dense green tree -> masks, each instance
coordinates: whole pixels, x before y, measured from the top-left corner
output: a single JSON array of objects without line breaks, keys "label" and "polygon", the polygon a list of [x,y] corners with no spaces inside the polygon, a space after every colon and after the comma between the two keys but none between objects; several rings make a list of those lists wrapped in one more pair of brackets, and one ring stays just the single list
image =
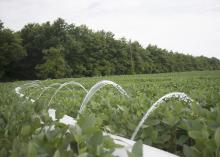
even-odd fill
[{"label": "dense green tree", "polygon": [[[4,77],[10,79],[29,79],[71,77],[92,76],[111,75],[134,74],[150,73],[173,72],[197,70],[215,70],[220,69],[220,60],[216,58],[208,58],[203,56],[197,57],[167,50],[159,48],[155,45],[148,45],[145,49],[136,41],[132,42],[128,41],[124,38],[116,39],[113,33],[102,31],[94,31],[90,29],[85,25],[77,26],[73,24],[68,24],[62,19],[59,18],[52,23],[48,22],[41,24],[27,24],[19,31],[15,33],[9,30],[3,28],[3,23],[0,23],[0,43],[0,71],[0,78]],[[26,51],[27,55],[24,57]]]},{"label": "dense green tree", "polygon": [[208,62],[211,67],[211,70],[218,70],[219,68],[219,60],[217,58],[213,57],[211,58],[210,59],[209,57]]},{"label": "dense green tree", "polygon": [[7,73],[9,73],[11,72],[10,68],[9,68],[11,64],[15,64],[15,63],[26,55],[25,50],[21,44],[21,40],[20,36],[9,29],[7,29],[3,27],[3,24],[0,20],[0,79],[7,79],[8,77]]},{"label": "dense green tree", "polygon": [[43,58],[43,62],[42,64],[38,64],[35,69],[37,70],[37,76],[42,79],[51,78],[60,78],[66,76],[67,76],[68,73],[70,73],[70,70],[68,66],[65,61],[64,57],[62,53],[62,48],[57,48],[51,47],[51,48],[43,50],[44,57]]},{"label": "dense green tree", "polygon": [[64,21],[65,20],[58,18],[52,25],[48,22],[41,24],[28,24],[23,27],[19,33],[24,41],[22,43],[27,52],[27,56],[18,63],[13,69],[15,72],[13,76],[11,76],[20,79],[34,79],[38,78],[36,74],[35,67],[43,62],[43,58],[44,54],[42,53],[44,49],[48,49],[51,47],[56,47],[59,45],[64,45],[67,39],[66,33],[67,25]]}]

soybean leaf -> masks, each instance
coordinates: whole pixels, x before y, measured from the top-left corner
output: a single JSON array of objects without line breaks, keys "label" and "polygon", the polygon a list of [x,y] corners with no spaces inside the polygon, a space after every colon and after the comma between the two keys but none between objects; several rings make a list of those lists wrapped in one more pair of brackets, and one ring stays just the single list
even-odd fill
[{"label": "soybean leaf", "polygon": [[127,154],[130,156],[128,157],[142,157],[143,155],[143,145],[142,141],[137,141],[133,146],[131,153]]},{"label": "soybean leaf", "polygon": [[215,141],[215,142],[218,148],[219,147],[220,149],[220,127],[216,129],[218,130],[215,131],[215,137],[214,135]]}]

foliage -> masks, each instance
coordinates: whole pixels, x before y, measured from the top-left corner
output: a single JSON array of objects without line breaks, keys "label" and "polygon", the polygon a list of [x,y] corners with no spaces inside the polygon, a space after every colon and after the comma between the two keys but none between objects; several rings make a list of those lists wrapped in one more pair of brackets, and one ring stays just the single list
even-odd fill
[{"label": "foliage", "polygon": [[[202,56],[198,57],[194,57],[190,55],[186,55],[176,52],[169,51],[165,49],[161,49],[154,45],[149,45],[145,48],[140,45],[137,41],[128,41],[124,38],[118,39],[115,38],[113,33],[102,31],[94,31],[85,26],[86,25],[77,26],[73,24],[68,24],[62,19],[59,18],[52,23],[46,22],[42,24],[34,23],[25,25],[20,31],[13,33],[8,29],[3,29],[0,24],[1,32],[9,32],[5,34],[12,34],[13,43],[10,48],[7,44],[6,47],[0,43],[1,73],[5,75],[5,80],[23,80],[40,79],[48,77],[51,78],[76,77],[85,76],[98,76],[111,75],[134,74],[157,73],[186,71],[201,70],[215,70],[220,69],[220,61],[216,58],[209,58]],[[62,52],[59,57],[61,59],[56,60],[45,52],[52,48],[58,49],[62,46]],[[27,55],[19,61],[17,55],[13,55],[16,59],[16,63],[12,62],[13,58],[4,56],[7,54],[23,54],[23,47],[27,54]],[[67,66],[66,71],[60,73],[60,70],[51,70],[54,66],[56,67],[61,66],[62,69]],[[6,43],[7,38],[2,33],[1,37]],[[47,74],[41,74],[45,69]],[[51,66],[51,62],[58,64]],[[47,73],[50,68],[50,74]],[[11,63],[10,67],[7,65]],[[40,70],[37,68],[42,67]],[[61,65],[59,64],[61,60]]]},{"label": "foliage", "polygon": [[143,156],[143,147],[142,143],[143,145],[142,141],[139,141],[135,143],[130,154],[130,152],[128,152],[129,156],[130,157],[139,157]]},{"label": "foliage", "polygon": [[62,48],[55,48],[51,47],[51,48],[44,50],[43,51],[44,56],[43,59],[44,63],[37,65],[35,69],[38,71],[37,76],[42,79],[51,78],[60,78],[66,76],[67,76],[68,69],[68,65],[66,63],[64,58],[62,54]]},{"label": "foliage", "polygon": [[1,91],[0,114],[0,157],[33,157],[52,156],[57,157],[61,156],[72,157],[82,157],[84,156],[91,157],[95,156],[100,157],[113,157],[112,153],[117,146],[109,136],[103,134],[100,128],[102,121],[93,115],[81,116],[76,126],[69,126],[62,124],[57,121],[52,121],[47,112],[48,109],[45,106],[38,103],[34,104],[30,102],[22,102],[11,90],[8,85],[1,85],[1,90],[5,90],[3,94]]},{"label": "foliage", "polygon": [[[96,124],[96,119],[93,114],[93,116],[89,116],[81,118],[78,124],[74,127],[64,125],[57,122],[54,123],[55,127],[54,130],[46,129],[36,130],[30,135],[31,128],[34,125],[27,125],[22,128],[20,137],[15,139],[12,146],[11,156],[17,157],[20,156],[24,157],[25,156],[29,157],[30,156],[55,156],[53,157],[62,156],[73,157],[84,156],[91,157],[95,156],[100,157],[98,156],[105,157],[113,157],[112,152],[116,146],[113,141],[109,136],[104,136],[102,132]],[[29,135],[29,140],[24,140],[24,138],[28,138]],[[44,125],[40,127],[45,127]]]},{"label": "foliage", "polygon": [[[170,152],[182,156],[191,157],[199,157],[204,156],[215,157],[219,156],[220,151],[219,147],[220,107],[220,76],[220,71],[204,71],[202,72],[194,72],[172,73],[144,75],[137,75],[102,77],[49,80],[42,81],[39,87],[27,89],[24,88],[23,93],[31,98],[36,99],[41,91],[41,88],[56,82],[64,83],[70,81],[76,81],[81,83],[88,89],[95,83],[100,80],[107,79],[114,81],[122,86],[127,92],[130,98],[123,97],[117,93],[117,91],[109,86],[104,87],[94,95],[83,113],[78,125],[81,130],[86,129],[86,126],[95,126],[96,129],[80,134],[80,139],[94,141],[91,134],[97,139],[103,139],[101,143],[97,148],[105,146],[105,137],[100,137],[100,130],[128,138],[130,138],[135,128],[145,112],[154,102],[167,93],[175,91],[184,92],[194,100],[191,107],[186,103],[175,100],[167,101],[152,114],[142,127],[135,140],[142,140],[144,144],[150,145]],[[76,142],[76,138],[69,138],[66,142],[66,137],[64,133],[68,128],[77,131],[67,136],[74,137],[79,133],[77,128],[70,128],[51,121],[46,114],[47,110],[47,105],[56,88],[52,88],[48,90],[34,103],[28,101],[15,95],[12,89],[28,82],[2,83],[0,87],[0,149],[2,154],[13,155],[7,153],[14,151],[16,154],[32,152],[34,154],[36,150],[58,156],[63,153],[65,144],[72,141]],[[77,116],[82,100],[85,95],[84,91],[74,87],[68,86],[60,91],[53,100],[50,107],[57,109],[57,116],[61,117],[65,114],[75,117]],[[86,153],[94,156],[97,152],[96,148],[92,148],[84,143],[79,143],[83,150],[85,146]],[[36,129],[46,125],[56,125],[57,131],[42,130],[40,131]],[[139,144],[137,143],[135,148],[133,148],[133,152],[140,153]],[[42,121],[46,124],[39,124],[39,117]],[[55,141],[49,138],[54,137],[59,141]],[[20,149],[15,147],[17,141]],[[77,154],[76,150],[72,148],[73,152]],[[46,138],[42,140],[41,135]],[[134,156],[132,152],[129,156]]]},{"label": "foliage", "polygon": [[2,23],[0,21],[0,79],[7,79],[7,73],[11,73],[12,72],[10,67],[12,63],[13,64],[17,64],[15,63],[17,62],[26,55],[25,50],[21,44],[21,39],[19,35],[20,34],[15,33],[8,29],[4,28]]}]

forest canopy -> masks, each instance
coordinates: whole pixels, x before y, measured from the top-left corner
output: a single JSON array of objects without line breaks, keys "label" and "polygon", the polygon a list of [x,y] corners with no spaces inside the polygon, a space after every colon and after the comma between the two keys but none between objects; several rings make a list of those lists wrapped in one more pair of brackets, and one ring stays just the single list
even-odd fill
[{"label": "forest canopy", "polygon": [[4,27],[2,22],[0,21],[0,81],[41,79],[54,78],[90,76],[116,75],[131,74],[162,73],[167,72],[175,72],[199,70],[215,70],[220,69],[220,60],[214,57],[210,58],[202,56],[197,57],[176,52],[169,51],[165,49],[160,48],[155,45],[148,45],[146,48],[142,47],[138,41],[129,41],[124,38],[116,39],[113,33],[102,31],[93,31],[84,25],[78,26],[66,23],[63,19],[59,18],[52,23],[46,22],[42,24],[34,23],[27,24],[20,30],[16,32]]}]

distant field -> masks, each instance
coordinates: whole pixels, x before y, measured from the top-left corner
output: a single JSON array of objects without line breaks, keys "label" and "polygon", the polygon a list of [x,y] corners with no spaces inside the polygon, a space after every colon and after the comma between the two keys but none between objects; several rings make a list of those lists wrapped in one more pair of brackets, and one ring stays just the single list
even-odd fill
[{"label": "distant field", "polygon": [[[0,83],[0,125],[2,123],[1,119],[7,119],[0,129],[0,146],[4,147],[2,138],[6,138],[4,134],[6,129],[11,133],[7,135],[8,141],[8,149],[10,149],[11,141],[21,129],[20,125],[31,123],[24,111],[26,106],[35,104],[31,114],[40,114],[41,109],[54,108],[57,110],[57,114],[61,117],[65,114],[76,117],[81,104],[86,92],[74,85],[69,85],[59,91],[50,103],[50,100],[59,85],[50,88],[40,96],[43,89],[53,83],[64,83],[70,81],[75,81],[80,83],[88,90],[97,82],[101,80],[110,80],[120,85],[128,94],[129,98],[125,97],[110,85],[101,88],[91,99],[82,115],[94,114],[100,121],[103,130],[128,138],[130,138],[139,121],[150,106],[161,97],[166,94],[172,92],[183,92],[193,99],[192,107],[190,108],[186,102],[179,101],[178,99],[170,100],[154,111],[138,133],[135,139],[141,139],[144,143],[179,155],[190,156],[217,156],[220,150],[220,139],[216,139],[220,136],[220,105],[220,71],[197,71],[193,72],[169,73],[160,74],[138,75],[130,75],[84,78],[71,78],[52,80],[36,81],[37,86],[28,88],[22,85],[32,81],[21,81],[10,83]],[[22,87],[21,91],[25,96],[20,98],[15,93],[14,88],[18,86]],[[33,103],[29,102],[32,99],[36,101]],[[29,97],[28,101],[25,97]],[[19,119],[19,116],[24,117]]]}]

